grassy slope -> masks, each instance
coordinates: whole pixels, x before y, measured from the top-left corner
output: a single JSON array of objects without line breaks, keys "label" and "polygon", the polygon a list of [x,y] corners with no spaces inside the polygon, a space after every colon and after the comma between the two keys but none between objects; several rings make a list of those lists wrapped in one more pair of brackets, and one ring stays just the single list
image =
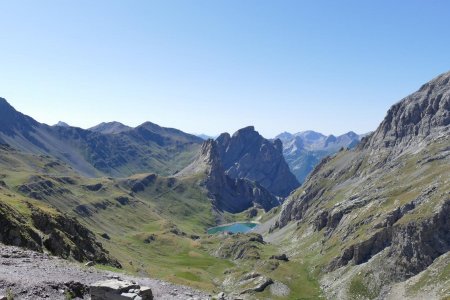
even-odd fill
[{"label": "grassy slope", "polygon": [[[311,270],[314,278],[319,279],[326,274],[323,270],[333,259],[341,255],[344,249],[365,240],[377,230],[372,227],[383,220],[387,214],[423,195],[428,188],[435,186],[436,190],[426,197],[427,201],[397,221],[397,225],[406,224],[410,222],[418,222],[433,215],[438,207],[447,199],[450,192],[450,156],[444,159],[427,161],[427,158],[436,157],[449,150],[450,144],[449,139],[443,138],[421,152],[406,154],[393,166],[388,173],[381,175],[375,171],[369,174],[364,174],[356,181],[352,177],[356,169],[347,170],[343,176],[337,178],[323,178],[315,183],[319,185],[318,189],[324,188],[325,192],[319,198],[310,204],[309,210],[316,212],[323,210],[329,210],[344,204],[351,197],[355,195],[363,199],[371,200],[359,208],[354,209],[341,220],[340,224],[330,237],[326,233],[326,228],[319,231],[314,231],[311,225],[314,220],[312,212],[297,226],[293,226],[283,232],[285,244],[290,245],[286,248],[295,259],[304,263],[304,268]],[[337,279],[340,285],[333,286],[336,290],[345,286],[346,296],[355,299],[374,299],[381,290],[382,282],[371,273],[371,261],[363,267],[358,266],[354,267],[350,266],[343,268],[343,273],[336,272],[325,279],[329,282]],[[329,174],[330,169],[338,172],[340,167],[350,161],[358,160],[354,151],[342,151],[324,167],[319,174]],[[432,277],[435,282],[448,280],[448,266],[435,270]],[[300,188],[293,197],[298,197],[304,192]],[[279,232],[274,232],[269,238],[277,236]],[[344,281],[339,281],[340,277],[349,277]],[[362,170],[368,162],[363,161]],[[427,285],[424,278],[422,284]]]},{"label": "grassy slope", "polygon": [[[133,184],[146,181],[150,174],[143,174],[118,180],[108,178],[90,179],[79,176],[64,164],[45,156],[38,156],[2,150],[0,154],[0,162],[2,169],[0,176],[6,185],[0,191],[0,199],[20,211],[26,216],[30,213],[25,203],[30,202],[44,210],[57,213],[54,208],[74,216],[94,232],[107,250],[122,263],[125,272],[160,278],[214,292],[222,291],[220,284],[227,275],[223,273],[242,274],[254,270],[268,275],[275,280],[288,283],[295,296],[301,292],[307,298],[314,298],[320,294],[317,280],[311,277],[310,272],[301,261],[283,264],[272,272],[265,262],[272,255],[278,252],[277,247],[269,244],[260,246],[261,260],[244,260],[236,261],[218,258],[211,254],[221,245],[221,240],[216,237],[209,237],[204,233],[207,228],[215,225],[215,218],[209,201],[199,184],[202,179],[199,175],[181,179],[159,177],[145,184],[145,189],[135,192],[130,191]],[[37,180],[47,180],[53,183],[52,193],[46,195],[44,190],[36,190],[43,200],[35,200],[17,190],[22,185],[28,186]],[[245,212],[237,215],[224,214],[223,221],[249,220]],[[260,220],[265,217],[260,209],[255,219]],[[192,234],[201,236],[200,240],[192,239]],[[110,236],[110,240],[101,237],[105,232]],[[117,199],[125,199],[129,202],[121,204]],[[143,242],[150,236],[154,238],[148,243]],[[70,183],[64,183],[63,178],[70,179]],[[76,213],[81,206],[83,214]],[[272,298],[268,291],[262,294]]]},{"label": "grassy slope", "polygon": [[[77,217],[79,221],[95,233],[107,250],[123,264],[125,271],[162,278],[178,283],[186,284],[206,290],[215,289],[211,278],[221,276],[225,270],[234,264],[230,261],[215,258],[202,248],[200,242],[192,239],[191,234],[202,235],[208,227],[215,225],[210,203],[198,184],[195,177],[173,183],[171,179],[160,177],[141,192],[132,193],[128,186],[128,180],[139,180],[147,175],[141,175],[128,179],[115,180],[106,178],[89,179],[78,176],[62,163],[57,163],[48,157],[32,155],[8,151],[0,151],[0,162],[2,166],[0,177],[7,186],[0,189],[0,201],[7,203],[27,216],[31,213],[25,203],[30,202],[43,209],[56,212],[53,207]],[[43,200],[34,200],[17,190],[22,184],[29,185],[37,176],[42,180],[47,180],[53,183],[54,194],[46,195],[41,190]],[[82,215],[78,214],[76,210],[81,205],[89,212]],[[153,234],[157,238],[150,243],[144,243],[145,238]],[[127,197],[129,202],[123,205],[115,199],[121,197]],[[101,188],[97,191],[92,191],[86,188],[101,183]],[[185,232],[186,236],[169,232],[176,227],[181,232]],[[60,178],[70,178],[73,183],[61,183]],[[99,236],[105,232],[112,238],[108,240]],[[62,194],[56,191],[63,190]]]}]

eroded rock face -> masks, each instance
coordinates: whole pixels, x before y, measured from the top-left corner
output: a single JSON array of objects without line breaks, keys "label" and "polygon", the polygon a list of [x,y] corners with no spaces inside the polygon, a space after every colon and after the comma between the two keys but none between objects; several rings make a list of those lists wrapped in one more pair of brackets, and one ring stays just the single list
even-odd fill
[{"label": "eroded rock face", "polygon": [[425,84],[416,92],[402,100],[390,108],[385,118],[378,128],[362,146],[366,149],[380,149],[390,147],[400,146],[405,147],[411,144],[418,143],[422,140],[442,129],[450,124],[450,72],[439,76],[431,81]]},{"label": "eroded rock face", "polygon": [[206,188],[209,197],[212,201],[215,208],[224,211],[235,213],[241,212],[251,207],[260,207],[267,211],[281,203],[280,200],[259,184],[246,179],[238,178],[233,178],[227,175],[222,162],[219,152],[219,145],[213,140],[208,140],[203,143],[199,157],[188,167],[177,174],[179,176],[185,176],[193,174],[202,174],[206,175],[203,184]]},{"label": "eroded rock face", "polygon": [[221,134],[216,140],[220,157],[226,174],[233,178],[243,178],[258,182],[262,186],[272,193],[277,196],[284,197],[288,196],[290,192],[299,186],[298,181],[292,173],[284,159],[282,151],[282,144],[280,140],[271,141],[264,138],[256,131],[253,126],[250,126],[239,130],[231,136],[227,133]]},{"label": "eroded rock face", "polygon": [[31,228],[27,223],[26,219],[19,213],[14,210],[6,204],[0,202],[0,242],[5,244],[23,247],[37,251],[42,251],[42,242],[41,238],[38,233]]},{"label": "eroded rock face", "polygon": [[120,263],[109,255],[108,251],[104,249],[101,243],[97,242],[93,233],[79,223],[76,219],[63,215],[52,216],[36,208],[33,208],[31,217],[34,226],[46,235],[43,241],[44,247],[54,255],[66,258],[70,257],[78,261],[92,261],[97,263],[110,265],[116,267],[121,267]]}]

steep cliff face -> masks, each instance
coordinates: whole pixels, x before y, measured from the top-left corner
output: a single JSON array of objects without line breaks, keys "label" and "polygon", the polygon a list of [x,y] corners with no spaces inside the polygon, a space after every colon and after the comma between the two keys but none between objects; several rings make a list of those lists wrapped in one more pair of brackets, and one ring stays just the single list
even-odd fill
[{"label": "steep cliff face", "polygon": [[268,210],[280,204],[278,198],[273,195],[263,187],[257,183],[241,178],[233,178],[228,175],[224,169],[221,159],[218,144],[213,140],[208,140],[203,143],[200,154],[196,161],[189,166],[177,175],[184,176],[195,174],[204,174],[205,176],[203,183],[207,190],[209,198],[212,199],[214,205],[217,209],[234,213],[239,212],[254,206]]},{"label": "steep cliff face", "polygon": [[[333,157],[325,159],[315,169],[305,184],[286,201],[271,230],[275,231],[297,221],[298,232],[313,232],[321,242],[313,247],[322,254],[318,258],[321,267],[332,275],[324,276],[324,288],[330,297],[349,297],[356,289],[341,287],[359,286],[371,292],[364,296],[371,298],[384,293],[391,283],[402,281],[424,270],[436,259],[450,250],[448,211],[450,197],[450,73],[446,73],[427,83],[418,91],[393,106],[377,130],[363,141],[355,150],[340,152]],[[332,280],[330,276],[337,276],[339,280]],[[301,237],[295,238],[303,243]]]},{"label": "steep cliff face", "polygon": [[239,130],[231,136],[227,133],[221,134],[216,141],[220,158],[226,173],[232,178],[243,178],[258,182],[262,186],[272,193],[277,196],[284,197],[288,196],[299,184],[297,180],[290,170],[284,159],[282,152],[282,144],[280,140],[270,141],[264,138],[251,126]]},{"label": "steep cliff face", "polygon": [[412,145],[416,145],[426,139],[430,139],[436,136],[442,135],[448,132],[446,128],[450,123],[450,73],[445,73],[422,86],[419,90],[401,101],[390,108],[385,118],[378,128],[362,147],[366,149],[377,150],[385,148],[404,148]]}]

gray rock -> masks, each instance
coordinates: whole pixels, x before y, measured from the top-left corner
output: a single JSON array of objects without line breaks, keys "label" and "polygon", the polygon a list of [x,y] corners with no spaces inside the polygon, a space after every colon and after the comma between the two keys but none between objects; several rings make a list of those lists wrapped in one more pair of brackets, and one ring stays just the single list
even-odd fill
[{"label": "gray rock", "polygon": [[[91,299],[94,300],[125,299],[134,299],[130,297],[131,293],[127,292],[133,289],[139,289],[139,285],[136,284],[130,281],[124,281],[113,279],[97,282],[91,285],[90,288]],[[123,296],[124,293],[129,295]],[[133,294],[135,296],[137,294]]]},{"label": "gray rock", "polygon": [[94,266],[96,264],[92,261],[90,261],[86,263],[85,266],[90,267]]},{"label": "gray rock", "polygon": [[142,297],[143,300],[151,300],[153,299],[153,295],[152,290],[148,287],[142,286],[140,289],[139,293],[138,293],[140,297]]},{"label": "gray rock", "polygon": [[290,288],[286,285],[280,282],[275,281],[271,286],[270,284],[270,291],[272,295],[279,297],[285,297],[289,296],[290,292],[291,292]]},{"label": "gray rock", "polygon": [[217,296],[216,298],[219,300],[225,300],[226,298],[225,293],[224,292],[220,292]]},{"label": "gray rock", "polygon": [[260,292],[264,291],[267,287],[273,284],[273,280],[270,278],[263,276],[257,276],[250,281],[252,282],[245,282],[247,288],[240,293],[241,294],[245,294],[255,292]]},{"label": "gray rock", "polygon": [[398,151],[403,147],[418,143],[425,138],[437,133],[442,133],[442,129],[450,124],[450,97],[449,88],[450,72],[447,72],[425,84],[416,92],[401,101],[390,108],[385,118],[373,135],[364,143],[363,148],[368,149],[377,149],[394,148]]},{"label": "gray rock", "polygon": [[135,299],[138,295],[134,293],[121,293],[123,294],[119,295],[125,299]]}]

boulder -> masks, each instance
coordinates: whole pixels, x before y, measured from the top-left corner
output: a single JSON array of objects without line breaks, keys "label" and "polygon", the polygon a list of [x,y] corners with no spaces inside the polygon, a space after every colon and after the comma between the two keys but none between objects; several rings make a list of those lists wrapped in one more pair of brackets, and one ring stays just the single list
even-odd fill
[{"label": "boulder", "polygon": [[97,282],[91,285],[90,289],[91,299],[94,300],[125,300],[129,299],[140,300],[153,300],[153,295],[151,289],[148,287],[141,287],[137,284],[130,281],[125,281],[117,279],[108,280]]},{"label": "boulder", "polygon": [[153,297],[152,290],[148,287],[143,286],[143,287],[140,288],[139,296],[143,299],[141,300],[149,300],[153,299]]}]

